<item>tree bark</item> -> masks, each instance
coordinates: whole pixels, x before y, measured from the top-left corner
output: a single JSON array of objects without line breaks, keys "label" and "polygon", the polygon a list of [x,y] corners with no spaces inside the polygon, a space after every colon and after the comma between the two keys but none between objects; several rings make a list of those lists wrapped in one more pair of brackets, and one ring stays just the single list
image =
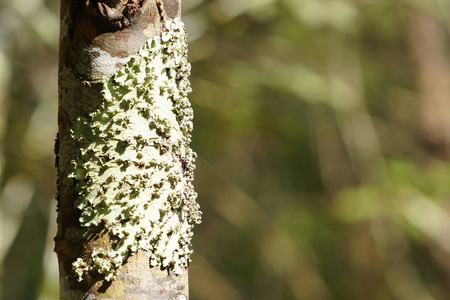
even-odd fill
[{"label": "tree bark", "polygon": [[188,299],[188,267],[193,224],[200,222],[200,214],[192,186],[195,154],[189,147],[192,124],[192,110],[187,95],[190,91],[185,30],[180,20],[180,0],[61,0],[58,135],[56,147],[58,174],[58,231],[55,239],[60,271],[60,299]]},{"label": "tree bark", "polygon": [[419,131],[421,145],[430,157],[437,159],[448,159],[450,155],[450,103],[449,99],[450,91],[450,62],[448,58],[448,52],[447,33],[443,24],[435,17],[431,14],[425,11],[415,7],[410,7],[406,10],[405,17],[405,25],[409,38],[410,47],[417,70],[417,77],[421,99],[421,103]]}]

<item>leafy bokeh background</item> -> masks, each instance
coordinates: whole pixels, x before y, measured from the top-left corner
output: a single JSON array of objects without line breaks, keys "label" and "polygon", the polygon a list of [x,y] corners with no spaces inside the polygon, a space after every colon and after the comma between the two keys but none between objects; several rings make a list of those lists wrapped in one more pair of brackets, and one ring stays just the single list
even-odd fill
[{"label": "leafy bokeh background", "polygon": [[[190,59],[193,71],[191,100],[195,110],[193,146],[199,156],[195,182],[204,214],[203,223],[195,230],[193,263],[190,268],[190,290],[192,300],[266,299],[421,300],[450,299],[450,1],[439,0],[183,0],[183,18],[190,34]],[[52,250],[56,219],[54,194],[56,177],[53,150],[57,119],[58,0],[0,0],[0,299],[58,299],[58,281],[56,257]]]}]

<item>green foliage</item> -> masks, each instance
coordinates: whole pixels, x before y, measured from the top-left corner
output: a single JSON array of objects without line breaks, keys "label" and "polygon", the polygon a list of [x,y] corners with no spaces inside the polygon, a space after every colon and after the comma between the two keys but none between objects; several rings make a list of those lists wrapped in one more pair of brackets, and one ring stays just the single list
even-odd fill
[{"label": "green foliage", "polygon": [[[203,212],[203,225],[195,227],[193,263],[189,266],[191,299],[318,299],[380,299],[411,300],[449,299],[448,281],[450,249],[448,240],[450,207],[448,142],[423,129],[425,107],[431,90],[436,95],[447,95],[445,91],[433,85],[449,77],[436,68],[446,65],[448,42],[446,34],[450,21],[449,4],[441,1],[276,0],[183,0],[183,18],[189,34],[189,60],[192,64],[190,99],[195,110],[193,147],[199,154],[195,185]],[[56,132],[57,1],[1,1],[0,68],[0,134],[2,141],[1,223],[4,229],[0,246],[4,272],[2,294],[23,299],[37,298],[41,281],[26,276],[44,263],[29,255],[14,261],[15,253],[44,238],[29,223],[44,207],[54,211],[54,172],[50,145]],[[57,267],[52,252],[53,242],[49,237],[42,294],[47,299],[57,299]],[[430,43],[416,38],[419,31],[443,44],[444,52],[430,52]],[[170,138],[162,117],[150,125],[153,133]],[[424,57],[438,63],[426,64],[419,60],[415,49],[419,44]],[[130,146],[117,142],[116,151],[125,156]],[[429,14],[430,24],[417,17],[417,12]],[[141,107],[141,116],[146,119],[152,112]],[[56,217],[45,214],[43,218],[51,225]],[[445,34],[435,34],[432,24]],[[40,232],[46,232],[46,226],[39,223]],[[133,161],[145,159],[137,153]],[[98,124],[106,122],[99,114]],[[425,80],[425,74],[436,75]],[[135,93],[141,98],[143,90]],[[50,238],[56,230],[51,227]]]}]

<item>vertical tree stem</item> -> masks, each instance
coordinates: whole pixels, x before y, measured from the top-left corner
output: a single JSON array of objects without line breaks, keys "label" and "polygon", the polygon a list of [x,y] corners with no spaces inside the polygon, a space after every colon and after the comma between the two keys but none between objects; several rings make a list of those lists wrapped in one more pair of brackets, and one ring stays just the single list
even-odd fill
[{"label": "vertical tree stem", "polygon": [[180,21],[180,0],[61,0],[61,25],[60,42],[58,136],[56,149],[58,170],[58,232],[55,238],[60,271],[60,299],[178,299],[188,299],[188,267],[193,224],[201,221],[192,185],[195,154],[189,149],[192,114],[192,110],[186,96],[191,89],[187,78],[190,71],[185,43],[184,27]]}]

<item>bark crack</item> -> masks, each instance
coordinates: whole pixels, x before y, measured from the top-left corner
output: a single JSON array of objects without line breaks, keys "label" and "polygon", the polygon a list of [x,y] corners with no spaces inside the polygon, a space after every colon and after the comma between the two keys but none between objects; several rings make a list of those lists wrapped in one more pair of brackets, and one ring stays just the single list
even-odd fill
[{"label": "bark crack", "polygon": [[165,25],[165,17],[163,5],[161,0],[156,0],[156,3],[159,15],[160,15],[160,20],[163,26]]}]

